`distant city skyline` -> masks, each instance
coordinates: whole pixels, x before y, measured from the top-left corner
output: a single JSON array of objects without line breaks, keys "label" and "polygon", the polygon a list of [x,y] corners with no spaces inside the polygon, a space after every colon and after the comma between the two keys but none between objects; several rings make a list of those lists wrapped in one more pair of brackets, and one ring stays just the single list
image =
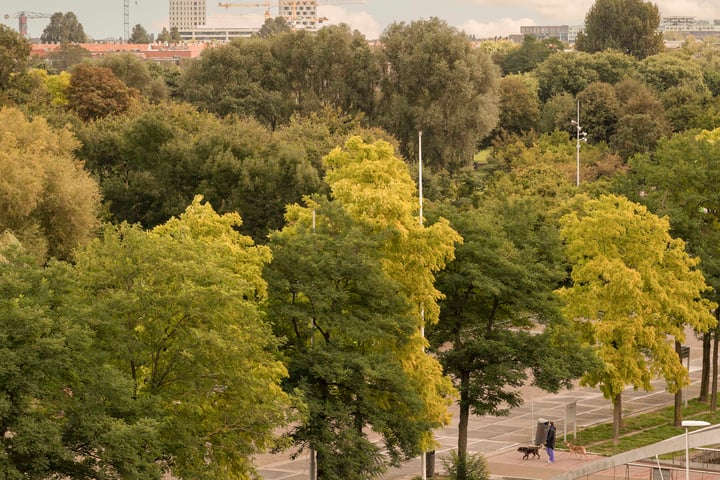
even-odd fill
[{"label": "distant city skyline", "polygon": [[[581,0],[574,2],[562,2],[554,0],[364,0],[325,1],[338,5],[325,4],[319,0],[318,14],[328,18],[325,24],[346,23],[361,32],[369,39],[376,39],[387,26],[394,22],[408,22],[436,17],[461,30],[480,38],[519,34],[520,26],[545,25],[581,25],[594,0]],[[21,11],[51,14],[57,12],[74,12],[86,33],[95,40],[124,37],[124,17],[123,0],[1,0],[0,21],[14,29],[18,29],[18,22],[14,15]],[[260,27],[264,20],[263,7],[219,7],[217,1],[208,0],[207,5],[208,27]],[[168,25],[168,0],[130,0],[130,29],[139,23],[150,33],[155,35]],[[717,17],[715,4],[702,0],[664,0],[657,2],[662,16],[684,15],[711,21]],[[49,20],[45,18],[28,19],[29,37],[39,37]],[[277,2],[272,0],[272,15],[277,15]]]}]

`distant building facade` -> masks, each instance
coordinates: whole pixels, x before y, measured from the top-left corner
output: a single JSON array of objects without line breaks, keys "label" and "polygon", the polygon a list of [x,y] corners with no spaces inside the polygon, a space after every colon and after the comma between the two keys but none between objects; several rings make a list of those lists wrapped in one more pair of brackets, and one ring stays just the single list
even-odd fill
[{"label": "distant building facade", "polygon": [[211,43],[215,42],[224,43],[228,42],[236,38],[248,38],[259,32],[259,28],[216,28],[204,27],[195,29],[179,29],[179,34],[182,39],[187,42],[202,42]]},{"label": "distant building facade", "polygon": [[170,28],[176,27],[180,30],[193,30],[205,26],[207,22],[207,15],[206,0],[169,0],[169,24]]},{"label": "distant building facade", "polygon": [[579,25],[561,25],[559,26],[521,26],[520,28],[522,37],[529,35],[541,40],[545,40],[551,38],[558,38],[560,41],[568,43],[574,43],[577,37],[577,34],[583,30],[585,26]]},{"label": "distant building facade", "polygon": [[290,26],[296,29],[314,30],[322,27],[322,22],[327,19],[318,17],[317,12],[317,0],[296,0],[292,1],[284,0],[278,0],[279,12],[279,16],[284,17]]},{"label": "distant building facade", "polygon": [[683,37],[691,35],[697,38],[702,39],[709,37],[720,37],[720,20],[714,19],[712,23],[706,20],[699,20],[692,16],[668,16],[661,19],[659,31],[663,32],[679,32]]}]

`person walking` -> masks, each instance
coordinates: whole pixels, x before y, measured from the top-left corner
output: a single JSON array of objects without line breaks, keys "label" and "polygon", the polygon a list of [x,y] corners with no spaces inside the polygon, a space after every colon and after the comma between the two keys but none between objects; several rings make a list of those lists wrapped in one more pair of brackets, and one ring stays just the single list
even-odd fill
[{"label": "person walking", "polygon": [[554,453],[556,437],[556,429],[553,422],[551,420],[549,423],[545,445],[547,453],[549,458],[547,463],[554,463]]}]

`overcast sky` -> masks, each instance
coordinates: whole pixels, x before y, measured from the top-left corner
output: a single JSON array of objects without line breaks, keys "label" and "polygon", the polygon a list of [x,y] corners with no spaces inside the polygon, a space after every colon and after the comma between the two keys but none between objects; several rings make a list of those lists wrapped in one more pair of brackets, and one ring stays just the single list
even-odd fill
[{"label": "overcast sky", "polygon": [[[584,16],[595,0],[356,0],[319,0],[319,15],[329,18],[328,23],[346,23],[365,34],[370,39],[377,38],[386,26],[394,22],[406,22],[437,17],[466,32],[481,37],[503,36],[520,32],[520,25],[576,25],[584,23]],[[71,11],[75,13],[87,34],[94,39],[119,38],[123,36],[124,26],[123,0],[1,0],[0,20],[13,28],[18,29],[17,13],[21,11],[48,14]],[[254,7],[232,7],[227,9],[217,6],[218,1],[208,0],[208,27],[259,27],[263,21],[263,9]],[[168,23],[168,0],[130,0],[129,29],[140,23],[149,33],[158,34]],[[685,15],[711,21],[717,17],[714,3],[703,0],[663,0],[657,2],[662,16]],[[49,20],[45,18],[28,19],[30,37],[39,37]],[[262,0],[251,2],[240,1],[235,3],[263,3]],[[277,14],[277,8],[273,8],[273,15]],[[270,4],[278,5],[275,0]]]}]

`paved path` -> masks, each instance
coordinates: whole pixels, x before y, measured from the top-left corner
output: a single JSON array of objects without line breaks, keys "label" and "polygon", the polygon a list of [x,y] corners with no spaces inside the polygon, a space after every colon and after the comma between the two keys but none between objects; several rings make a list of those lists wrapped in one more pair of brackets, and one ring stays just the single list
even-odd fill
[{"label": "paved path", "polygon": [[[565,471],[571,470],[585,460],[572,457],[568,452],[557,452],[555,464],[549,465],[543,451],[541,460],[523,460],[517,450],[518,445],[533,443],[539,419],[552,420],[556,424],[558,440],[573,438],[573,423],[565,419],[570,405],[575,404],[577,429],[612,421],[612,404],[595,388],[576,388],[556,394],[549,394],[535,388],[528,387],[523,390],[525,405],[514,409],[508,417],[471,417],[468,432],[468,451],[483,454],[487,458],[491,475],[495,477],[549,479]],[[261,456],[257,462],[261,475],[266,480],[307,480],[309,476],[309,461],[306,453],[294,460],[290,460],[287,454]],[[626,390],[623,395],[624,416],[629,416],[673,404],[675,397],[666,391],[664,381],[655,381],[653,392]],[[453,422],[448,427],[435,431],[435,438],[439,444],[436,454],[435,472],[440,474],[444,471],[441,459],[457,448],[457,414],[453,410]],[[697,398],[699,391],[702,349],[699,343],[689,334],[691,384],[687,392],[687,398]],[[388,472],[382,480],[409,480],[421,475],[421,464],[418,458]],[[641,478],[648,479],[648,468],[643,468]],[[619,478],[626,477],[626,468],[622,468]]]}]

